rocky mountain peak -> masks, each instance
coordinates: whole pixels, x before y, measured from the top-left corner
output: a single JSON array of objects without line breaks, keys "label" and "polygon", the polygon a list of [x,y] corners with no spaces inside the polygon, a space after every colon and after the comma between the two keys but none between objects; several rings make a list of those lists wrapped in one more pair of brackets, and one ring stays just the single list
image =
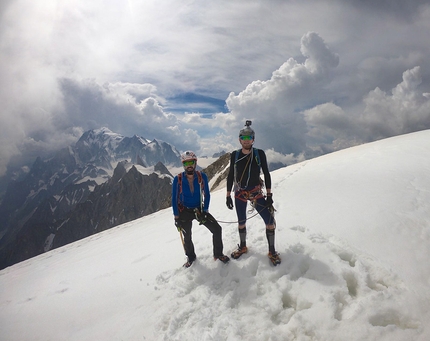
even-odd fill
[{"label": "rocky mountain peak", "polygon": [[[0,207],[0,267],[14,263],[11,257],[18,261],[34,256],[49,249],[44,239],[52,241],[54,237],[63,227],[57,223],[74,213],[79,205],[92,206],[86,202],[90,195],[96,201],[101,202],[95,196],[104,194],[112,198],[108,191],[119,190],[114,186],[123,186],[128,183],[131,188],[139,188],[145,182],[145,188],[151,188],[147,181],[159,184],[160,179],[169,183],[172,178],[165,165],[180,166],[180,154],[172,145],[155,139],[151,141],[140,136],[125,137],[106,128],[86,131],[75,144],[60,150],[50,159],[37,158],[27,175],[21,180],[10,183]],[[142,208],[121,218],[111,216],[112,221],[123,221],[132,217],[137,218],[139,214],[147,214],[164,206],[170,194],[170,188],[162,199],[144,203],[149,209]],[[134,205],[124,196],[116,199],[115,205],[125,210],[126,204]],[[144,180],[136,167],[130,168],[130,164],[135,164],[147,169],[149,179]],[[98,187],[106,184],[103,191]],[[159,186],[165,189],[166,183]],[[99,219],[104,217],[92,217]]]}]

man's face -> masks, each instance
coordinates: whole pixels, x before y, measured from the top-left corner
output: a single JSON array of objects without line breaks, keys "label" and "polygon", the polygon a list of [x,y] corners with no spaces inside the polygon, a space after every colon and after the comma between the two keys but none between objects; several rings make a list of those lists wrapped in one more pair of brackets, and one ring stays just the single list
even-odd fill
[{"label": "man's face", "polygon": [[242,147],[242,148],[247,149],[251,149],[254,142],[254,140],[253,136],[240,136],[239,141]]},{"label": "man's face", "polygon": [[188,161],[184,161],[183,164],[184,170],[188,173],[192,173],[194,170],[196,163],[196,161],[194,160],[186,160]]}]

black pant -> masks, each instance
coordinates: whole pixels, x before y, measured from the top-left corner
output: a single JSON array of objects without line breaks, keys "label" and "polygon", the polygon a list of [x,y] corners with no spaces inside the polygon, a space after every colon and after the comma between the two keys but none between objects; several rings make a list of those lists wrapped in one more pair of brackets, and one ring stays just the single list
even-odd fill
[{"label": "black pant", "polygon": [[[184,208],[179,215],[179,219],[181,222],[182,231],[184,238],[184,242],[185,252],[189,260],[196,260],[196,255],[194,249],[194,245],[192,241],[192,222],[196,217],[194,209]],[[212,234],[213,250],[214,257],[217,258],[223,255],[222,229],[214,217],[207,212],[207,220],[203,225],[210,230]]]}]

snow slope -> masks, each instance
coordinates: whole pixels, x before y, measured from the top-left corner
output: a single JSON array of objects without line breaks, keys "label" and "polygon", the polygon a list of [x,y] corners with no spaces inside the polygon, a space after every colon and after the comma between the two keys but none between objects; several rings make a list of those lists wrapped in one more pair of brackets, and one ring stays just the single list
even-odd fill
[{"label": "snow slope", "polygon": [[[271,267],[267,258],[267,244],[262,221],[258,216],[248,221],[248,245],[251,251],[238,260],[226,265],[213,261],[210,231],[194,222],[193,233],[198,260],[189,270],[180,267],[185,260],[179,235],[174,226],[171,209],[164,210],[55,250],[0,271],[0,340],[7,340],[230,340],[340,340],[430,340],[430,130],[351,148],[272,172],[274,198],[277,211],[277,248],[283,259],[281,266]],[[235,213],[225,208],[225,190],[213,192],[210,211],[222,222],[225,253],[231,253],[238,240]]]}]

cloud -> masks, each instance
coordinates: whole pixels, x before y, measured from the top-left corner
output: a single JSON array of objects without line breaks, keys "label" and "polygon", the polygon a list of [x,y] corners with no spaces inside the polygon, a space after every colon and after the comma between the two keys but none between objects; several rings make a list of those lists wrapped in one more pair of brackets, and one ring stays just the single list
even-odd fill
[{"label": "cloud", "polygon": [[408,21],[419,15],[419,12],[423,5],[429,4],[427,0],[404,1],[400,0],[380,0],[376,1],[370,0],[363,0],[358,2],[354,1],[350,1],[352,5],[358,8],[369,12],[369,14],[376,14],[386,16],[392,16],[396,18]]},{"label": "cloud", "polygon": [[305,137],[307,130],[306,123],[300,112],[309,105],[310,100],[320,102],[324,100],[324,87],[332,79],[332,70],[339,64],[339,57],[329,49],[320,36],[314,32],[310,32],[301,37],[301,51],[306,58],[303,64],[291,58],[273,73],[268,81],[254,81],[243,91],[237,95],[231,93],[226,102],[237,123],[244,122],[246,118],[253,119],[256,130],[256,141],[264,148],[274,147],[276,151],[286,154],[299,154],[306,149],[306,142]]},{"label": "cloud", "polygon": [[107,126],[112,130],[127,136],[136,134],[149,139],[156,138],[174,144],[177,148],[189,149],[197,143],[199,138],[196,132],[192,128],[191,115],[186,115],[181,118],[171,113],[165,112],[161,102],[165,100],[157,94],[157,89],[149,84],[116,83],[112,84],[108,83],[101,85],[92,80],[86,80],[79,82],[69,79],[64,79],[61,84],[64,95],[68,121],[67,125],[73,125],[83,124],[84,129],[91,129],[102,126]]},{"label": "cloud", "polygon": [[378,88],[372,91],[364,98],[365,108],[361,118],[367,129],[367,133],[366,140],[373,140],[430,128],[430,101],[420,89],[422,81],[421,70],[418,66],[403,73],[403,81],[396,86],[391,92],[391,96]]},{"label": "cloud", "polygon": [[[256,132],[256,142],[264,148],[273,148],[276,152],[289,155],[312,157],[359,144],[414,131],[430,128],[430,105],[428,93],[419,90],[422,83],[421,68],[415,67],[403,73],[403,81],[393,88],[390,95],[378,88],[370,91],[362,97],[362,102],[358,102],[353,106],[341,106],[332,101],[336,98],[329,87],[335,76],[335,70],[339,63],[339,56],[332,52],[317,33],[311,32],[302,37],[300,50],[306,58],[302,64],[291,58],[272,74],[268,81],[254,81],[243,91],[237,95],[231,93],[226,101],[231,113],[235,127],[238,131],[237,122],[244,122],[246,118],[253,119]],[[315,104],[308,109],[304,108],[313,102]]]},{"label": "cloud", "polygon": [[287,155],[276,152],[273,148],[266,150],[265,151],[268,163],[275,163],[279,164],[288,165],[294,164],[298,162],[304,161],[306,158],[304,154],[303,153],[298,155],[290,154]]},{"label": "cloud", "polygon": [[420,86],[422,82],[420,66],[403,72],[403,81],[391,90],[391,94],[376,88],[368,93],[363,99],[363,110],[347,111],[332,103],[324,103],[302,112],[309,129],[307,135],[308,146],[320,154],[375,140],[426,129],[430,129],[430,99],[427,93],[420,92]]},{"label": "cloud", "polygon": [[[395,133],[427,128],[427,99],[421,93],[430,93],[430,4],[423,0],[413,2],[391,1],[254,1],[180,2],[171,0],[153,1],[85,1],[37,2],[26,0],[6,0],[0,6],[0,147],[0,176],[10,160],[32,160],[36,154],[45,154],[78,138],[79,132],[104,125],[128,137],[135,134],[163,139],[182,149],[192,149],[204,156],[238,147],[237,133],[247,119],[252,119],[257,135],[256,146],[285,155],[313,155]],[[401,80],[402,73],[418,65],[421,81],[414,89],[412,79]],[[409,84],[406,89],[391,92],[399,83]],[[405,105],[401,113],[395,105]],[[415,111],[413,117],[406,109]]]},{"label": "cloud", "polygon": [[360,124],[356,124],[351,116],[344,112],[342,108],[332,103],[324,103],[302,112],[308,128],[306,136],[308,154],[320,155],[362,143],[362,139],[358,140],[357,135],[361,135],[360,130],[362,129]]},{"label": "cloud", "polygon": [[306,68],[311,74],[324,76],[333,68],[338,67],[339,59],[338,55],[333,53],[324,42],[322,38],[315,32],[310,32],[302,37],[301,44],[301,51],[303,55],[307,58],[304,64]]}]

